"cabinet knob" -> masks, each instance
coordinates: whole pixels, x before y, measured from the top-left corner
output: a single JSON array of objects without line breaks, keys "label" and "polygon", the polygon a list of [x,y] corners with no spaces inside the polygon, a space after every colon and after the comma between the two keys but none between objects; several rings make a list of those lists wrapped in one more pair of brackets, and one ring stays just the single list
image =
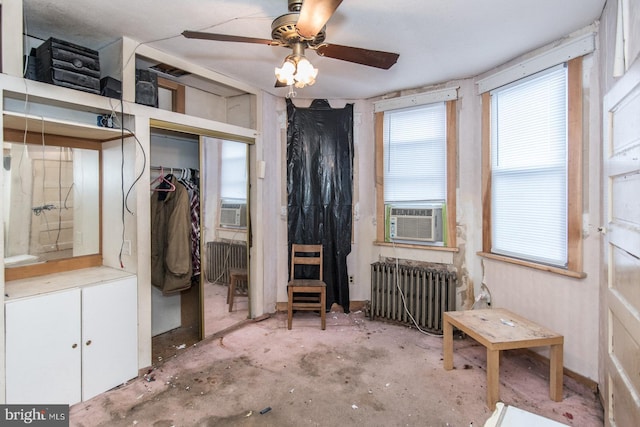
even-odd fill
[{"label": "cabinet knob", "polygon": [[89,339],[86,343],[87,346],[91,345],[92,341],[90,340]]},{"label": "cabinet knob", "polygon": [[73,343],[75,344],[72,344],[72,348],[74,349],[77,348],[78,344],[77,346],[77,343]]}]

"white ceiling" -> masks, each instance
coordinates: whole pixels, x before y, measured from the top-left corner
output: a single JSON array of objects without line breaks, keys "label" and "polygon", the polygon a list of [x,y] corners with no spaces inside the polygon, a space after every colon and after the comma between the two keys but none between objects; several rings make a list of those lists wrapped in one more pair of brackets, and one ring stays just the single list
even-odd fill
[{"label": "white ceiling", "polygon": [[[607,0],[344,0],[326,26],[327,43],[399,53],[399,61],[387,71],[320,56],[309,50],[306,55],[319,70],[316,85],[296,90],[298,98],[363,99],[403,89],[416,88],[481,74],[519,55],[559,39],[596,21]],[[286,96],[288,88],[274,88],[274,70],[291,50],[285,48],[254,44],[186,39],[180,34],[185,30],[205,31],[232,35],[271,39],[271,20],[288,12],[286,0],[24,0],[26,34],[43,40],[53,37],[98,50],[124,35],[155,48],[279,96]]]}]

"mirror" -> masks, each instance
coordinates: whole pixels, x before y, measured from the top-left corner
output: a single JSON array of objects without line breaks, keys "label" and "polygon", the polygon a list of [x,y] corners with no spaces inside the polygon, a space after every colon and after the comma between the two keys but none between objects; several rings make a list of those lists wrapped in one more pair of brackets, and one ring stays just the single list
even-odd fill
[{"label": "mirror", "polygon": [[[208,196],[203,202],[204,224],[202,234],[205,245],[206,262],[203,269],[205,273],[203,284],[204,303],[203,308],[203,324],[205,337],[238,323],[249,317],[248,284],[248,168],[248,144],[219,138],[205,137],[203,145],[203,189]],[[236,278],[234,297],[230,299],[227,292],[231,290],[232,271]]]},{"label": "mirror", "polygon": [[93,149],[30,143],[5,141],[3,145],[3,196],[5,269],[45,263],[87,255],[98,254],[100,250],[100,150]]}]

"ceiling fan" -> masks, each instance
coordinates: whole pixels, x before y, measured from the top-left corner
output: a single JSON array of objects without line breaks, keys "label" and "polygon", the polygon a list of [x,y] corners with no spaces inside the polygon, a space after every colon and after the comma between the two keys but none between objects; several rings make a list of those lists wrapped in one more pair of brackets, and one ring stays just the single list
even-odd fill
[{"label": "ceiling fan", "polygon": [[300,88],[314,83],[317,71],[304,56],[304,50],[308,48],[316,51],[318,55],[382,69],[388,69],[397,62],[399,54],[353,47],[325,43],[325,25],[343,0],[288,0],[289,13],[276,18],[272,23],[271,39],[267,39],[184,30],[182,35],[187,38],[219,41],[261,44],[291,48],[293,53],[286,57],[282,67],[276,69],[276,87],[294,85]]}]

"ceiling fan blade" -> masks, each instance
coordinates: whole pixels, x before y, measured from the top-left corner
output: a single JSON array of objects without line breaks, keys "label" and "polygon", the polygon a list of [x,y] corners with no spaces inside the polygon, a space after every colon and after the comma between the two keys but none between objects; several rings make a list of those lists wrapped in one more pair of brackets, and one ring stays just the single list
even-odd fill
[{"label": "ceiling fan blade", "polygon": [[182,35],[187,38],[219,41],[238,42],[261,44],[276,46],[279,44],[273,40],[240,36],[220,34],[202,32],[192,31],[183,31]]},{"label": "ceiling fan blade", "polygon": [[399,54],[381,51],[358,48],[346,46],[330,44],[322,44],[315,49],[319,55],[332,58],[383,69],[388,69],[396,63],[399,57]]},{"label": "ceiling fan blade", "polygon": [[342,1],[343,0],[304,0],[304,1],[300,10],[300,14],[296,24],[296,28],[299,35],[305,38],[311,38],[318,34],[333,14]]}]

